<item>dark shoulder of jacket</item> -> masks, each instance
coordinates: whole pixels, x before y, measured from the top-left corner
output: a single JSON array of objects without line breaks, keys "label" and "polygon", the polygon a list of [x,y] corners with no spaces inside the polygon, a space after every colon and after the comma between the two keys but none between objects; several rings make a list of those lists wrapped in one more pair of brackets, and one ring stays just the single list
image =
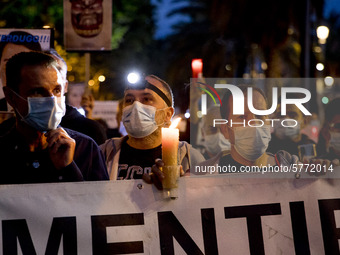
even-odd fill
[{"label": "dark shoulder of jacket", "polygon": [[4,121],[0,124],[0,136],[3,136],[10,132],[15,126],[16,122],[16,118],[14,117],[12,117]]},{"label": "dark shoulder of jacket", "polygon": [[63,126],[63,128],[68,134],[68,135],[76,141],[76,143],[83,142],[85,141],[89,143],[93,143],[97,145],[97,144],[92,138],[87,135],[77,131],[68,128],[64,128]]},{"label": "dark shoulder of jacket", "polygon": [[107,138],[104,128],[97,122],[93,120],[87,118],[80,114],[74,107],[67,105],[66,106],[66,112],[62,119],[60,126],[71,129],[80,132],[89,136],[96,141],[97,144],[101,144],[104,143]]}]

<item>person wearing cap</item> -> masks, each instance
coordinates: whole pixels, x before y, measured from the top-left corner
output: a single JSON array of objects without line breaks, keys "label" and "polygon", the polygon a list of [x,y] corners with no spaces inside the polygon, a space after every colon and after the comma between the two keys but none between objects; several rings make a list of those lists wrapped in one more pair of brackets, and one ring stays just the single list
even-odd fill
[{"label": "person wearing cap", "polygon": [[[138,84],[128,86],[124,93],[122,117],[122,121],[128,134],[127,136],[120,138],[114,138],[107,140],[104,144],[100,146],[106,158],[106,163],[111,180],[141,179],[142,178],[147,182],[154,182],[157,187],[160,187],[160,180],[165,177],[158,168],[164,164],[160,159],[162,154],[161,147],[162,140],[161,133],[161,128],[169,126],[174,113],[173,102],[173,97],[171,89],[167,83],[156,76],[152,75],[148,75]],[[178,157],[178,161],[184,172],[194,165],[204,160],[203,156],[186,142],[179,142]]]},{"label": "person wearing cap", "polygon": [[67,84],[60,71],[57,61],[52,56],[39,52],[22,52],[12,57],[6,64],[6,85],[4,89],[6,99],[15,111],[15,125],[5,134],[0,136],[0,153],[1,157],[0,184],[48,183],[53,182],[65,182],[86,181],[109,180],[103,156],[98,146],[91,138],[72,130],[60,127],[61,120],[66,110],[64,94],[67,88]]}]

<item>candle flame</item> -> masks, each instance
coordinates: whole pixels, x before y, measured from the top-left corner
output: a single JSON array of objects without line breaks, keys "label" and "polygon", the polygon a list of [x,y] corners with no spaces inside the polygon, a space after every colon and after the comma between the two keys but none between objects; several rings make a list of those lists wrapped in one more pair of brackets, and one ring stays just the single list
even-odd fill
[{"label": "candle flame", "polygon": [[169,128],[174,129],[175,127],[176,129],[179,124],[181,120],[181,119],[182,118],[179,117],[175,118],[172,122],[172,123]]}]

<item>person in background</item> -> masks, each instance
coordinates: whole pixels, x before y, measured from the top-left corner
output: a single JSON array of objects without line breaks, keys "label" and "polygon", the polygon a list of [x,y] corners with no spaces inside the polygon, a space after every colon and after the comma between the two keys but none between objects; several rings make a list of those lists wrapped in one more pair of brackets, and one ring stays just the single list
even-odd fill
[{"label": "person in background", "polygon": [[[298,145],[302,145],[311,144],[315,144],[313,140],[309,139],[307,135],[301,133],[301,130],[306,126],[306,120],[303,114],[300,110],[296,105],[288,104],[286,107],[286,115],[284,116],[281,115],[281,106],[279,103],[277,110],[272,118],[275,119],[279,119],[280,121],[274,121],[274,131],[270,140],[267,151],[273,153],[275,153],[280,150],[284,150],[288,152],[293,155],[299,155]],[[282,126],[281,122],[284,119],[293,119],[291,120],[286,120],[284,125],[289,125],[289,127]]]},{"label": "person in background", "polygon": [[[105,142],[107,138],[106,133],[104,129],[100,124],[95,121],[85,117],[76,109],[70,105],[66,104],[66,112],[61,122],[61,126],[80,132],[87,135],[93,139],[99,145]],[[51,49],[46,52],[56,59],[59,65],[60,71],[64,80],[68,85],[67,76],[67,64],[63,58],[59,55],[55,49]]]},{"label": "person in background", "polygon": [[29,36],[33,36],[27,32],[21,31],[14,31],[9,33],[7,37],[13,38],[13,36],[17,36],[19,40],[6,40],[2,39],[0,43],[0,111],[9,111],[3,92],[2,87],[6,85],[6,73],[5,69],[7,61],[16,54],[20,52],[27,52],[32,50],[37,51],[41,51],[41,46],[39,42],[33,42],[35,41],[28,42],[25,40],[21,40],[19,39]]},{"label": "person in background", "polygon": [[204,115],[202,119],[202,126],[201,130],[203,139],[202,144],[204,147],[204,155],[206,159],[211,158],[215,156],[223,151],[230,151],[231,146],[229,141],[224,137],[220,130],[220,126],[213,126],[213,119],[221,119],[220,110],[220,106],[211,106],[207,111],[207,115]]},{"label": "person in background", "polygon": [[107,136],[108,138],[121,137],[126,136],[127,134],[125,127],[122,122],[122,113],[123,103],[123,99],[120,99],[118,102],[117,108],[116,115],[117,128],[107,128]]},{"label": "person in background", "polygon": [[325,112],[325,120],[322,128],[320,132],[317,146],[318,158],[321,158],[331,160],[340,160],[340,98],[335,98],[330,102],[326,105]]},{"label": "person in background", "polygon": [[318,141],[318,139],[320,128],[321,130],[321,125],[318,114],[314,112],[313,111],[311,116],[305,116],[305,118],[306,126],[300,131],[304,134],[308,136],[308,138],[315,142],[317,145]]},{"label": "person in background", "polygon": [[[272,154],[266,152],[271,138],[270,126],[265,123],[262,127],[258,127],[244,126],[239,123],[245,120],[245,123],[252,119],[259,119],[264,120],[269,116],[259,116],[255,115],[249,110],[247,102],[248,100],[247,89],[246,85],[238,87],[242,90],[245,95],[244,106],[244,115],[233,115],[233,99],[229,90],[223,98],[221,109],[221,115],[223,119],[229,120],[229,124],[221,125],[221,130],[226,139],[230,139],[231,147],[230,153],[221,157],[219,161],[220,165],[225,165],[229,164],[238,166],[245,165],[252,166],[271,165],[292,164],[298,162],[298,157],[290,154],[288,152],[280,150]],[[264,94],[260,89],[253,87],[253,104],[255,109],[262,110],[267,110],[267,100]],[[237,124],[230,125],[231,120]]]},{"label": "person in background", "polygon": [[82,95],[84,94],[85,90],[85,85],[82,83],[69,83],[67,95],[66,93],[66,100],[68,105],[72,106],[78,110],[83,116],[85,116],[85,112],[83,108],[81,107]]},{"label": "person in background", "polygon": [[64,94],[67,88],[67,84],[61,72],[58,63],[52,56],[39,52],[21,52],[10,59],[6,66],[6,84],[4,91],[6,99],[15,111],[16,125],[8,132],[0,138],[0,154],[2,158],[0,174],[0,184],[40,183],[57,182],[108,180],[108,176],[103,157],[99,148],[93,140],[78,132],[60,127],[59,125],[66,110]]},{"label": "person in background", "polygon": [[112,129],[110,129],[108,124],[106,120],[102,118],[94,118],[93,115],[93,111],[95,104],[95,99],[90,90],[85,90],[84,94],[82,95],[81,104],[83,110],[84,108],[85,116],[89,119],[90,119],[100,125],[103,130],[105,133],[107,138],[117,137],[121,137],[120,136],[116,130]]},{"label": "person in background", "polygon": [[[161,181],[164,177],[163,173],[159,169],[164,163],[160,160],[162,153],[161,127],[169,127],[174,112],[173,103],[173,97],[171,89],[167,83],[154,75],[149,75],[138,84],[128,86],[125,91],[122,114],[122,120],[128,134],[127,136],[120,138],[115,138],[107,140],[101,147],[106,159],[107,166],[111,180],[142,179],[149,183],[154,182],[157,187],[161,189]],[[186,142],[180,142],[178,150],[178,162],[182,167],[185,172],[192,166],[204,160],[203,156]]]},{"label": "person in background", "polygon": [[[289,168],[295,164],[301,164],[298,157],[283,150],[279,150],[275,153],[267,152],[268,145],[271,139],[271,126],[265,123],[269,116],[255,115],[249,110],[247,102],[248,101],[247,86],[239,86],[244,95],[244,115],[233,115],[234,100],[230,91],[227,92],[222,99],[221,112],[222,119],[228,120],[228,124],[221,124],[221,131],[225,138],[230,140],[231,148],[230,152],[220,154],[201,163],[200,166],[210,166],[218,164],[220,166],[235,166],[238,171],[241,169],[241,166],[256,166],[259,170],[265,166],[283,166]],[[255,109],[262,110],[268,110],[267,100],[263,92],[259,88],[253,87],[253,105]],[[306,163],[326,165],[328,167],[332,163],[334,167],[339,165],[339,162],[323,160],[312,160],[303,162]],[[278,176],[282,177],[293,176],[296,178],[300,178],[300,173],[288,172],[278,172]],[[253,127],[246,124],[252,119],[257,119],[262,120],[265,124],[261,126],[259,121],[257,126],[252,122]],[[308,172],[310,168],[308,166],[306,170]],[[203,174],[199,173],[191,171],[195,174]],[[309,173],[311,176],[315,173]]]},{"label": "person in background", "polygon": [[[287,166],[298,163],[298,158],[296,155],[292,155],[285,151],[280,150],[274,154],[266,152],[271,138],[271,127],[264,120],[268,118],[268,116],[261,116],[255,115],[249,110],[247,102],[248,101],[247,86],[239,86],[244,95],[244,115],[234,115],[233,112],[234,100],[230,91],[228,90],[223,97],[220,111],[222,119],[228,120],[228,124],[219,124],[224,137],[230,141],[231,147],[230,151],[227,151],[216,155],[215,157],[208,159],[199,165],[208,165],[210,166],[218,164],[220,166],[235,166],[238,171],[240,170],[241,166],[256,166],[260,168],[262,166],[269,166],[282,165]],[[262,110],[267,110],[267,100],[263,92],[259,88],[253,87],[253,105],[255,109]],[[259,119],[264,122],[264,126],[253,127],[247,125],[248,121],[254,119]],[[192,171],[193,174],[203,174]]]},{"label": "person in background", "polygon": [[82,96],[81,102],[81,106],[84,110],[85,112],[85,116],[90,119],[92,119],[92,114],[94,106],[95,99],[90,91],[85,91]]}]

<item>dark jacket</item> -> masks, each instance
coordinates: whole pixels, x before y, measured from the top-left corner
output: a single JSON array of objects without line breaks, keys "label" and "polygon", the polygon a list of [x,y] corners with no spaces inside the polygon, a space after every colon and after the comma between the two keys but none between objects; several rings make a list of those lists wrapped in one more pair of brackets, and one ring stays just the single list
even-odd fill
[{"label": "dark jacket", "polygon": [[87,118],[82,115],[74,108],[72,106],[66,105],[66,112],[60,124],[63,127],[71,129],[79,132],[85,134],[93,139],[98,145],[102,144],[106,141],[107,137],[104,128],[97,122],[93,120]]},{"label": "dark jacket", "polygon": [[48,149],[31,152],[24,138],[17,132],[14,127],[4,135],[0,137],[0,159],[1,163],[0,172],[0,184],[12,184],[35,183],[66,182],[87,181],[108,180],[108,175],[103,156],[97,144],[89,137],[80,133],[69,129],[65,129],[69,136],[75,140],[76,144],[73,162],[63,169],[57,170],[50,159]]}]

